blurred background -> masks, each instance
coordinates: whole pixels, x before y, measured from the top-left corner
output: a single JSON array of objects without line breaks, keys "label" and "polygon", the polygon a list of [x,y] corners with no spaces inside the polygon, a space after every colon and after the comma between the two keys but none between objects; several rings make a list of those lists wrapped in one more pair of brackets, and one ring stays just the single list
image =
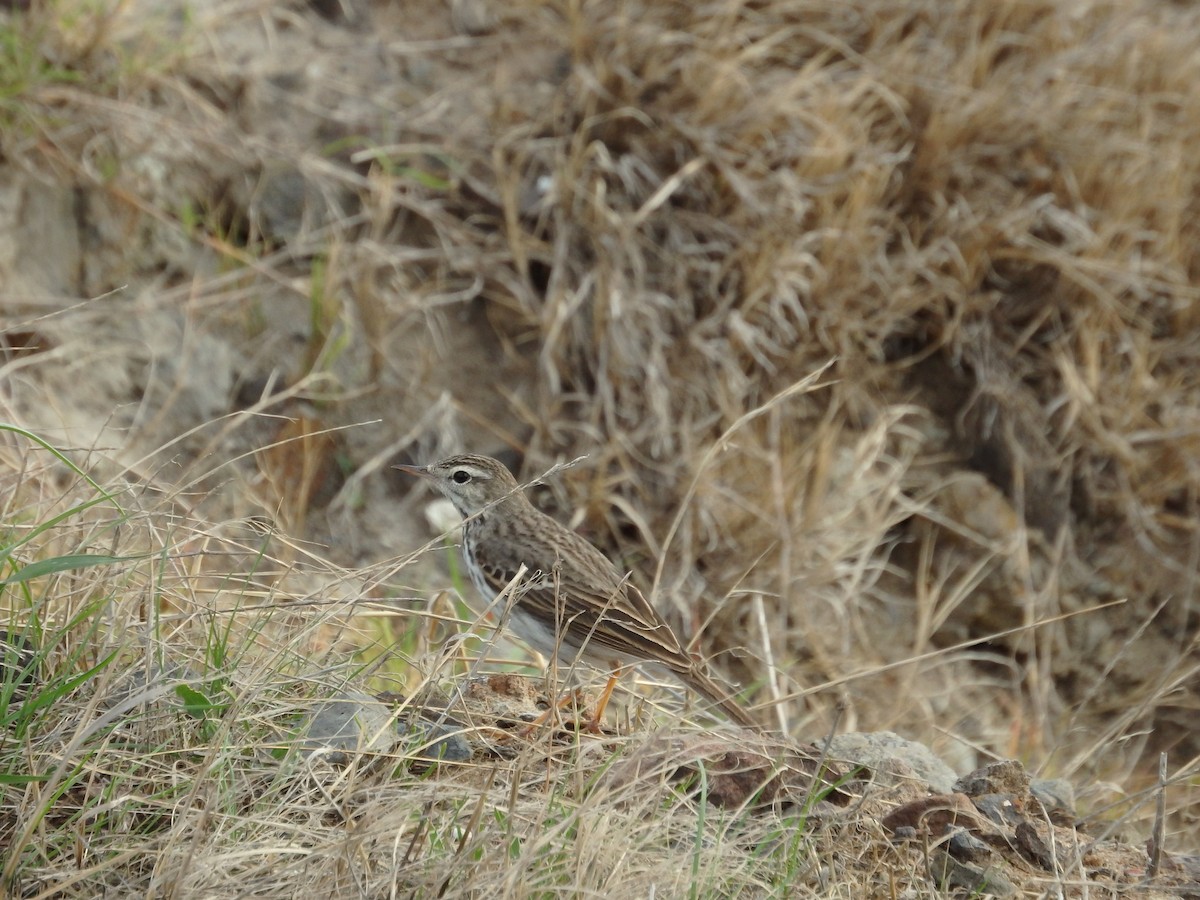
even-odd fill
[{"label": "blurred background", "polygon": [[[453,631],[455,573],[432,494],[387,467],[465,450],[499,456],[526,480],[578,459],[531,492],[537,503],[604,549],[712,663],[790,733],[813,740],[832,730],[891,730],[927,744],[961,773],[998,755],[1081,782],[1100,806],[1154,782],[1159,752],[1184,769],[1198,758],[1197,576],[1200,572],[1200,92],[1200,7],[1157,0],[656,3],[337,0],[63,3],[0,10],[0,418],[43,437],[145,517],[124,531],[73,532],[72,550],[161,550],[177,579],[144,602],[184,614],[247,596],[309,622],[307,652],[399,656],[379,671],[400,683]],[[5,433],[0,467],[11,520],[69,494],[79,480],[16,433]],[[1172,805],[1179,827],[1195,827],[1195,801],[1182,781]]]}]

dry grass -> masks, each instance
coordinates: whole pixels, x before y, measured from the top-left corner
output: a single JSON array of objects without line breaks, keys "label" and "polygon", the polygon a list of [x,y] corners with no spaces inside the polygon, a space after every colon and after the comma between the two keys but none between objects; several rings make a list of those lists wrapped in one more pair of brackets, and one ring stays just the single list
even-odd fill
[{"label": "dry grass", "polygon": [[[795,869],[815,896],[886,884],[905,869],[880,835],[817,832],[778,854],[758,850],[780,822],[728,820],[702,832],[690,800],[602,797],[579,789],[602,763],[581,757],[430,778],[361,771],[301,778],[254,749],[273,739],[293,681],[330,683],[353,648],[400,633],[405,657],[392,674],[419,688],[447,628],[434,615],[379,629],[341,615],[364,598],[420,614],[444,576],[388,564],[428,538],[384,466],[394,453],[515,450],[527,477],[583,455],[536,494],[627,565],[675,623],[790,734],[887,728],[926,742],[961,772],[997,755],[1075,780],[1094,828],[1144,839],[1152,816],[1158,753],[1169,752],[1172,841],[1196,846],[1197,574],[1200,570],[1200,310],[1197,9],[1163,2],[967,2],[687,4],[510,3],[479,34],[457,32],[445,3],[373,8],[367,30],[323,20],[311,11],[224,0],[187,19],[129,4],[104,13],[67,1],[0,24],[11,53],[0,67],[3,160],[20,224],[0,255],[7,274],[4,416],[61,446],[121,504],[78,508],[98,495],[11,433],[3,458],[10,567],[87,552],[135,559],[6,586],[7,608],[36,612],[56,684],[116,653],[111,662],[7,749],[36,772],[63,765],[64,793],[7,784],[3,814],[25,834],[22,883],[90,895],[100,888],[213,896],[285,882],[327,892],[555,893],[779,893]],[[97,727],[119,674],[163,652],[226,673],[220,709],[197,721],[163,709]],[[571,788],[534,787],[550,768]]]},{"label": "dry grass", "polygon": [[[23,461],[19,490],[27,502],[6,509],[10,622],[36,653],[23,689],[7,674],[4,688],[3,805],[4,882],[18,896],[92,896],[105,892],[176,896],[283,896],[310,889],[323,895],[518,896],[564,892],[718,895],[757,884],[764,890],[809,882],[814,897],[829,865],[819,860],[805,808],[780,809],[768,815],[712,808],[664,769],[634,781],[607,777],[615,763],[637,751],[643,736],[562,746],[533,743],[513,757],[432,769],[421,760],[419,742],[384,759],[365,757],[343,769],[285,752],[302,729],[304,709],[344,684],[361,683],[365,674],[342,653],[322,669],[321,634],[335,611],[324,598],[287,596],[261,585],[278,576],[285,562],[179,524],[164,536],[161,513],[133,512],[119,505],[128,495],[101,495],[83,481],[57,498],[67,510],[60,523],[38,518],[31,496],[54,480],[57,456],[28,446],[5,462]],[[452,674],[434,668],[411,674],[418,694]],[[412,663],[428,663],[436,654],[425,646]],[[220,592],[211,591],[212,570],[222,571]],[[240,555],[255,564],[242,570],[232,561]],[[95,553],[120,542],[125,553]],[[159,544],[165,553],[133,552]]]}]

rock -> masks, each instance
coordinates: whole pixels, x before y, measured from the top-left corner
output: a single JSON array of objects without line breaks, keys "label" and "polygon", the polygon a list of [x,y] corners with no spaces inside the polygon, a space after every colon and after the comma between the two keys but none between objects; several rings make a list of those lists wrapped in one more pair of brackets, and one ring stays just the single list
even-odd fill
[{"label": "rock", "polygon": [[[465,733],[463,724],[444,715],[439,722],[417,717],[408,708],[398,715],[394,707],[409,701],[404,696],[388,693],[379,698],[355,689],[349,689],[316,707],[312,712],[301,748],[306,756],[322,755],[334,765],[344,765],[357,753],[392,753],[411,762],[422,763],[464,762],[472,758],[476,749]],[[426,709],[422,712],[428,717],[437,712]]]},{"label": "rock", "polygon": [[1052,817],[1064,822],[1075,817],[1075,797],[1074,786],[1065,779],[1032,779],[1029,790],[1032,795],[1037,798]]},{"label": "rock", "polygon": [[858,763],[868,767],[883,784],[892,784],[908,780],[914,775],[937,793],[951,793],[955,788],[956,773],[924,745],[903,738],[891,732],[857,732],[834,736],[829,745],[829,755],[834,758]]},{"label": "rock", "polygon": [[29,177],[20,167],[0,167],[0,274],[3,278],[7,313],[19,307],[21,297],[70,296],[80,293],[79,272],[84,262],[75,210],[76,196],[72,187],[49,184]]},{"label": "rock", "polygon": [[994,823],[1002,827],[1012,827],[1024,821],[1020,800],[1015,794],[985,794],[972,799],[975,807]]},{"label": "rock", "polygon": [[320,755],[335,765],[343,765],[349,762],[351,755],[363,752],[387,752],[399,742],[400,736],[395,726],[393,714],[389,707],[369,694],[356,690],[347,690],[334,698],[320,703],[312,712],[300,748],[306,757]]},{"label": "rock", "polygon": [[882,822],[897,843],[912,842],[925,854],[929,872],[942,888],[1004,897],[1016,891],[1010,879],[1029,870],[1029,864],[1056,875],[1061,875],[1053,847],[1074,845],[1073,828],[1048,819],[1042,803],[1030,793],[1030,778],[1020,762],[1006,760],[987,765],[955,781],[956,792],[918,799],[899,805],[884,816]]},{"label": "rock", "polygon": [[1004,897],[1016,895],[1017,889],[1010,880],[994,868],[979,867],[958,861],[945,850],[940,848],[935,848],[930,853],[927,860],[927,866],[930,876],[942,889],[955,888],[977,895]]},{"label": "rock", "polygon": [[457,723],[434,723],[423,721],[412,723],[401,722],[399,726],[400,732],[411,745],[415,744],[409,755],[415,759],[430,762],[465,762],[471,759],[474,754],[474,748],[463,732],[463,726]]},{"label": "rock", "polygon": [[952,788],[972,797],[987,794],[1008,794],[1023,796],[1029,793],[1031,779],[1021,763],[1015,760],[1003,760],[982,767],[957,780]]},{"label": "rock", "polygon": [[954,828],[980,828],[983,821],[965,794],[941,794],[904,804],[891,811],[881,820],[884,827],[895,833],[902,829],[912,829],[918,834],[933,839],[938,839]]},{"label": "rock", "polygon": [[491,0],[450,0],[451,20],[456,32],[461,35],[480,36],[494,31],[499,23],[499,16]]},{"label": "rock", "polygon": [[956,859],[962,862],[980,862],[993,856],[993,852],[990,846],[984,841],[979,839],[968,830],[959,828],[954,830],[946,844],[947,851]]},{"label": "rock", "polygon": [[1046,871],[1057,874],[1059,869],[1050,848],[1038,833],[1033,824],[1025,820],[1017,825],[1015,831],[1015,846],[1024,858],[1037,865]]}]

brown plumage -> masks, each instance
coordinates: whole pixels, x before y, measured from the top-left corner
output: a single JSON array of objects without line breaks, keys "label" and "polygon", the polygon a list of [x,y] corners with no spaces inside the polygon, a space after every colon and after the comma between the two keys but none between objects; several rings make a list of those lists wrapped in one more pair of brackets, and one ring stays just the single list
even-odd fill
[{"label": "brown plumage", "polygon": [[529,572],[511,604],[511,622],[516,632],[544,655],[556,654],[566,666],[578,660],[614,675],[627,666],[653,662],[668,668],[681,682],[721,708],[737,724],[758,729],[758,723],[689,655],[667,623],[632,584],[593,545],[533,506],[505,465],[488,456],[457,455],[428,466],[397,466],[407,472],[429,480],[452,502],[465,519],[463,549],[467,571],[486,601],[494,599],[524,564]]}]

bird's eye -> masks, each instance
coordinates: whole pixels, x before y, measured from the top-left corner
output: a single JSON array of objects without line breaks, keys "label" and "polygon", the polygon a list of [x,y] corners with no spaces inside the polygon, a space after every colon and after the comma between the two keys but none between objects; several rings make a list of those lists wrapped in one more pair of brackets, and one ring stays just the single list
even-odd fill
[{"label": "bird's eye", "polygon": [[451,477],[454,482],[461,485],[465,484],[471,480],[471,476],[469,472],[463,469],[459,469],[454,472]]}]

